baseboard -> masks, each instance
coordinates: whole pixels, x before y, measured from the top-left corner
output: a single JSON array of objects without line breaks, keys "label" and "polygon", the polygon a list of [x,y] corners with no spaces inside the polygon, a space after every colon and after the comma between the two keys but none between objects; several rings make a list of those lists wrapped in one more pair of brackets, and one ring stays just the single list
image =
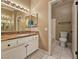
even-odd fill
[{"label": "baseboard", "polygon": [[38,49],[34,51],[30,54],[26,56],[28,57],[31,56],[33,54],[35,54],[33,53],[39,50],[40,49]]},{"label": "baseboard", "polygon": [[38,49],[41,50],[45,52],[47,55],[48,53],[48,52],[40,48]]},{"label": "baseboard", "polygon": [[46,52],[44,53],[48,55],[48,52],[44,50],[39,48],[40,49],[38,49],[34,51],[29,55],[27,57],[31,56],[33,54],[39,50],[40,50],[44,52]]}]

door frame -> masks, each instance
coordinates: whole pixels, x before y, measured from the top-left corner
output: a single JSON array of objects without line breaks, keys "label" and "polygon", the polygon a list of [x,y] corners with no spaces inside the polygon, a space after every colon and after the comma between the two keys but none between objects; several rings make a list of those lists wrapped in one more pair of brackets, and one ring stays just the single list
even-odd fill
[{"label": "door frame", "polygon": [[52,20],[51,22],[52,18],[51,15],[52,17],[51,12],[52,14],[51,10],[52,6],[53,5],[59,1],[56,0],[52,0],[48,2],[48,53],[51,57],[52,53],[52,35],[51,34],[52,32],[51,28],[52,30],[51,26],[52,22],[51,24]]},{"label": "door frame", "polygon": [[[78,0],[74,0],[72,8],[72,54],[74,59],[77,59],[78,55],[78,32],[77,34],[78,30],[78,5],[75,3],[79,1]],[[74,41],[74,39],[75,39],[75,40]]]}]

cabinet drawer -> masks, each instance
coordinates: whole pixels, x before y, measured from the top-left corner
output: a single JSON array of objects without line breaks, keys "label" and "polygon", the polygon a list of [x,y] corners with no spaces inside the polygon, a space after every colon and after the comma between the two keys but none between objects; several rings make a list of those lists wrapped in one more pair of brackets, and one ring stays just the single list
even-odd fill
[{"label": "cabinet drawer", "polygon": [[8,45],[6,46],[11,47],[18,45],[17,44],[17,39],[13,39],[15,40],[8,40]]},{"label": "cabinet drawer", "polygon": [[18,44],[27,43],[32,40],[32,37],[22,37],[24,38],[19,38],[18,40]]}]

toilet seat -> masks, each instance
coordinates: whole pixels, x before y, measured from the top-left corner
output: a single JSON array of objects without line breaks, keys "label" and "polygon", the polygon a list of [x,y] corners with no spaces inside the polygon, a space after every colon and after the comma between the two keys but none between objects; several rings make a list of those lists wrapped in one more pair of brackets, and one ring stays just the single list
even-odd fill
[{"label": "toilet seat", "polygon": [[59,38],[60,41],[66,42],[67,40],[67,38]]},{"label": "toilet seat", "polygon": [[65,44],[67,40],[67,38],[59,38],[60,42],[60,46],[63,47],[67,46]]},{"label": "toilet seat", "polygon": [[65,47],[66,46],[67,38],[67,33],[69,32],[60,32],[60,39],[59,37],[60,45],[61,47]]}]

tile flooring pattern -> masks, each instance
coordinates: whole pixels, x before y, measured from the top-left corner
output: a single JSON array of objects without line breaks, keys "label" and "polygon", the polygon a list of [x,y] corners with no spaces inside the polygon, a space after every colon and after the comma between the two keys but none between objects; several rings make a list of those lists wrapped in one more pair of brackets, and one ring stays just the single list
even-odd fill
[{"label": "tile flooring pattern", "polygon": [[[59,46],[59,42],[57,41],[55,41],[52,45],[52,57],[54,57],[50,59],[72,59],[72,54],[70,49],[68,48],[64,48]],[[49,59],[46,57],[47,58],[43,57],[48,54],[44,51],[40,49],[38,50],[27,58],[28,59]]]},{"label": "tile flooring pattern", "polygon": [[66,48],[64,48],[60,46],[59,45],[59,41],[54,41],[52,48],[52,57],[54,57],[56,59],[72,59],[72,54],[70,48],[64,47]]},{"label": "tile flooring pattern", "polygon": [[42,59],[44,55],[47,55],[46,51],[44,51],[40,49],[36,51],[34,51],[36,52],[32,54],[25,59]]}]

